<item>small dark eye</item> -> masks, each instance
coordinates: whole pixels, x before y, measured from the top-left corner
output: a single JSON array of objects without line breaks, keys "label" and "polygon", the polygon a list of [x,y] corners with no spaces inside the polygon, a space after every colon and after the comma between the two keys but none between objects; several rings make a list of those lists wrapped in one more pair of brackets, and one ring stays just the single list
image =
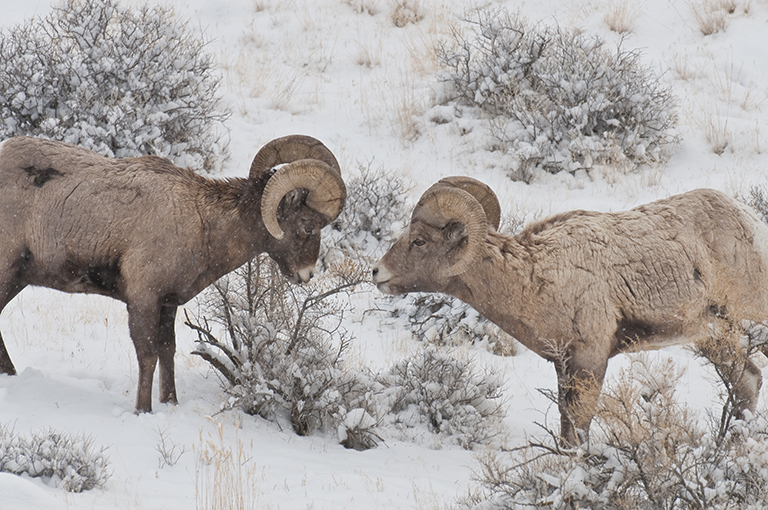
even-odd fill
[{"label": "small dark eye", "polygon": [[425,245],[427,243],[422,239],[414,239],[416,240],[412,241],[412,245],[414,245],[420,247]]}]

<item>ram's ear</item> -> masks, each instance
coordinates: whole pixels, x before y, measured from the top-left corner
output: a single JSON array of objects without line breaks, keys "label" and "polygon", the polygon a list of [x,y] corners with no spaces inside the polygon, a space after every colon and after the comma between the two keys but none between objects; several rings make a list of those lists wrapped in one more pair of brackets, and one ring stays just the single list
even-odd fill
[{"label": "ram's ear", "polygon": [[[424,193],[414,209],[411,222],[422,221],[428,225],[432,225],[442,229],[444,238],[448,241],[458,239],[462,242],[466,237],[466,249],[462,250],[461,258],[443,272],[445,277],[450,277],[458,275],[468,270],[481,256],[480,249],[489,229],[488,220],[481,204],[469,193],[461,189],[447,186],[433,186]],[[458,246],[454,241],[453,246]]]},{"label": "ram's ear", "polygon": [[303,189],[294,189],[286,194],[283,199],[283,203],[286,210],[295,209],[300,206],[305,199],[306,199],[307,191]]},{"label": "ram's ear", "polygon": [[468,230],[466,226],[463,222],[456,221],[452,221],[442,229],[444,240],[453,245],[458,243],[468,237]]}]

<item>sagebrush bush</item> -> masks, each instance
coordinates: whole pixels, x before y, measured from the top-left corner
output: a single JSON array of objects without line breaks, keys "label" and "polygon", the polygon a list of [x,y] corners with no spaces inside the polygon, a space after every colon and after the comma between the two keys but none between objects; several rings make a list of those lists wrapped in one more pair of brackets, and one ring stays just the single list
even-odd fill
[{"label": "sagebrush bush", "polygon": [[458,299],[448,295],[431,293],[412,293],[402,296],[387,297],[385,302],[379,306],[389,317],[388,322],[396,326],[404,324],[414,338],[437,345],[454,346],[465,344],[485,344],[493,353],[510,355],[515,353],[515,341],[502,330],[482,316],[472,307]]},{"label": "sagebrush bush", "polygon": [[[217,281],[200,299],[202,310],[195,320],[187,318],[187,324],[200,334],[194,353],[209,362],[221,375],[224,389],[230,396],[227,406],[240,408],[248,414],[259,415],[269,419],[289,421],[298,435],[306,435],[320,428],[335,428],[344,415],[343,401],[338,389],[347,381],[341,365],[341,357],[349,341],[348,335],[340,328],[345,310],[335,296],[348,294],[365,279],[360,267],[353,264],[339,266],[301,287],[291,286],[270,258],[262,256]],[[220,339],[210,323],[219,324],[225,336]]]},{"label": "sagebrush bush", "polygon": [[674,130],[676,122],[676,102],[672,94],[642,62],[639,53],[618,48],[610,51],[601,40],[556,26],[533,25],[520,15],[511,15],[503,9],[480,8],[470,12],[466,20],[466,31],[456,30],[451,38],[439,47],[440,80],[447,86],[439,101],[482,111],[484,118],[489,118],[493,135],[516,161],[512,178],[529,180],[537,168],[554,173],[592,168],[597,165],[610,165],[625,169],[665,161],[678,140]]},{"label": "sagebrush bush", "polygon": [[[579,508],[602,509],[750,509],[768,509],[768,420],[761,415],[745,422],[735,418],[738,408],[728,370],[716,369],[722,381],[724,403],[721,418],[706,420],[679,401],[674,390],[684,371],[676,367],[671,359],[654,361],[646,352],[633,357],[631,365],[620,372],[616,380],[607,382],[599,403],[588,442],[574,449],[562,449],[554,432],[550,431],[547,439],[531,441],[509,454],[491,455],[482,460],[481,487],[459,503],[459,508],[482,510],[528,508],[567,509]],[[754,353],[768,342],[768,327],[764,324],[744,323],[739,343],[747,347],[746,354]],[[747,357],[735,357],[732,370],[742,372]],[[701,356],[710,359],[711,353],[699,351]],[[732,340],[720,338],[718,342]]]},{"label": "sagebrush bush", "polygon": [[346,180],[347,198],[345,206],[338,217],[331,225],[330,233],[323,236],[321,258],[325,263],[351,258],[373,264],[389,247],[403,228],[408,215],[407,198],[410,185],[405,178],[387,171],[384,167],[373,168],[370,163],[358,165],[359,174]]},{"label": "sagebrush bush", "polygon": [[503,432],[502,422],[505,412],[501,389],[504,381],[496,373],[479,373],[471,360],[458,359],[434,348],[428,348],[420,354],[402,360],[376,378],[382,386],[382,394],[386,399],[387,413],[379,419],[397,430],[400,437],[413,440],[422,436],[434,436],[439,443],[453,443],[468,449],[476,445],[487,443]]},{"label": "sagebrush bush", "polygon": [[8,426],[0,426],[0,472],[7,472],[19,475],[25,474],[31,477],[39,477],[54,486],[61,487],[70,492],[80,492],[104,485],[111,475],[108,470],[108,459],[104,454],[104,449],[94,451],[92,438],[77,436],[50,430],[46,432],[34,433],[29,437],[18,435]]},{"label": "sagebrush bush", "polygon": [[749,192],[749,196],[744,199],[747,204],[755,210],[764,223],[768,224],[768,193],[766,191],[764,186],[751,186]]},{"label": "sagebrush bush", "polygon": [[290,286],[269,258],[264,257],[246,265],[220,280],[199,299],[201,310],[195,318],[187,317],[187,324],[199,334],[194,354],[204,358],[221,376],[221,383],[229,398],[222,408],[234,408],[280,423],[289,423],[297,434],[306,435],[318,431],[337,434],[340,443],[347,447],[362,450],[376,446],[385,437],[426,442],[430,445],[457,444],[467,448],[490,441],[502,432],[501,379],[493,374],[479,373],[470,361],[456,359],[432,349],[396,364],[393,368],[380,374],[372,374],[365,370],[352,370],[343,363],[343,355],[352,337],[340,327],[353,289],[367,278],[357,264],[335,267],[303,287]]},{"label": "sagebrush bush", "polygon": [[171,9],[160,5],[144,6],[136,9],[124,8],[114,0],[63,0],[46,18],[35,18],[0,33],[0,116],[0,139],[18,135],[32,135],[74,143],[109,156],[123,157],[153,154],[170,158],[177,164],[196,170],[218,168],[227,153],[223,123],[228,114],[222,107],[218,94],[219,81],[213,59],[205,50],[204,40],[175,16]]}]

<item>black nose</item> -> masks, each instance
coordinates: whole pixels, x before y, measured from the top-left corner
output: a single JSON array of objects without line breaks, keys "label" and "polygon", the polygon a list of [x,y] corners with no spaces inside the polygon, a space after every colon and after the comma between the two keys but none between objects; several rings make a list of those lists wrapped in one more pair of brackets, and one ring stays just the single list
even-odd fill
[{"label": "black nose", "polygon": [[374,268],[372,271],[372,276],[375,278],[379,271],[379,269],[378,268]]}]

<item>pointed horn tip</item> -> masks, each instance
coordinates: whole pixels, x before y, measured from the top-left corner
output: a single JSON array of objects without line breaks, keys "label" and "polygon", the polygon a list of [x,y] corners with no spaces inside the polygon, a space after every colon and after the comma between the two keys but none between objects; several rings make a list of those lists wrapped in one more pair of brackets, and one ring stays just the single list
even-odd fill
[{"label": "pointed horn tip", "polygon": [[275,230],[269,226],[267,226],[267,229],[271,236],[277,240],[281,240],[283,239],[285,234],[284,231],[280,230],[281,229]]}]

